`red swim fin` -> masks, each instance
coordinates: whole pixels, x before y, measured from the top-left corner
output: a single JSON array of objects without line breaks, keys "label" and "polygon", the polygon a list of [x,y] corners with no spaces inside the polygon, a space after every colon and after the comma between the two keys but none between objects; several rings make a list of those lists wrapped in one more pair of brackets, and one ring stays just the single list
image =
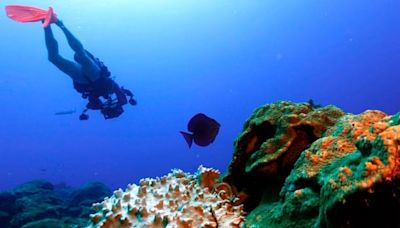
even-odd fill
[{"label": "red swim fin", "polygon": [[56,23],[58,20],[55,14],[54,15],[54,11],[52,7],[49,7],[49,8],[47,12],[46,17],[42,26],[45,28],[49,26],[49,24],[54,23]]},{"label": "red swim fin", "polygon": [[187,143],[189,147],[190,149],[193,142],[193,136],[192,134],[181,131],[180,132],[183,136]]},{"label": "red swim fin", "polygon": [[43,27],[47,27],[50,23],[57,22],[57,18],[53,11],[52,7],[49,7],[49,10],[46,10],[30,6],[14,5],[7,5],[5,8],[8,17],[16,21],[25,23],[26,22],[33,22],[44,21],[43,26]]}]

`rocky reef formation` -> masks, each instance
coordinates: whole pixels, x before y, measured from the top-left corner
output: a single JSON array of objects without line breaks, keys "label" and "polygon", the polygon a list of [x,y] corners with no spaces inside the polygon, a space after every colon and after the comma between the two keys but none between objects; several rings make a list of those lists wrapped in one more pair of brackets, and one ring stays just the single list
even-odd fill
[{"label": "rocky reef formation", "polygon": [[[321,137],[324,132],[335,123],[337,119],[345,114],[344,112],[334,106],[329,106],[317,108],[308,103],[277,102],[256,109],[251,117],[246,121],[243,131],[235,142],[235,149],[233,159],[230,164],[228,176],[224,180],[234,186],[235,192],[243,197],[248,197],[245,201],[245,206],[246,210],[251,210],[256,206],[263,196],[274,199],[277,198],[284,181],[289,174],[302,151],[309,147],[314,141]],[[264,195],[265,191],[269,194]]]},{"label": "rocky reef formation", "polygon": [[[258,108],[246,122],[243,131],[236,140],[233,158],[226,174],[222,178],[218,171],[202,167],[193,175],[176,170],[164,177],[152,179],[148,178],[141,180],[139,185],[129,185],[125,191],[119,189],[108,198],[102,198],[111,194],[98,183],[73,192],[64,188],[60,191],[48,182],[32,182],[17,188],[12,192],[0,193],[0,224],[8,224],[4,227],[81,227],[85,226],[106,228],[121,227],[299,227],[400,227],[400,113],[390,116],[380,111],[368,110],[358,115],[346,113],[334,106],[316,106],[311,103],[297,103],[281,101]],[[89,204],[100,201],[92,206],[96,213],[91,214],[89,223]],[[59,197],[67,192],[68,197]]]},{"label": "rocky reef formation", "polygon": [[56,186],[44,180],[38,180],[25,183],[9,192],[4,192],[0,193],[0,227],[8,228],[21,227],[25,228],[52,227],[84,227],[88,222],[88,218],[91,212],[91,205],[96,202],[103,200],[105,196],[111,195],[111,191],[104,185],[97,182],[89,183],[80,188],[76,189],[61,185]]},{"label": "rocky reef formation", "polygon": [[160,178],[154,179],[149,178],[141,180],[139,185],[129,185],[125,191],[117,190],[110,198],[106,198],[102,203],[98,203],[93,206],[97,212],[91,215],[92,224],[89,227],[203,227],[242,227],[244,224],[244,215],[242,206],[235,206],[235,198],[231,193],[229,186],[218,181],[219,172],[215,170],[200,167],[195,175],[191,175],[180,170],[173,170],[173,172]]},{"label": "rocky reef formation", "polygon": [[235,153],[227,175],[224,180],[231,184],[235,193],[241,197],[247,211],[246,225],[250,227],[319,227],[400,227],[400,114],[389,116],[382,112],[370,110],[358,115],[346,114],[334,106],[316,108],[307,103],[277,102],[257,109],[245,125],[243,133],[237,138]]}]

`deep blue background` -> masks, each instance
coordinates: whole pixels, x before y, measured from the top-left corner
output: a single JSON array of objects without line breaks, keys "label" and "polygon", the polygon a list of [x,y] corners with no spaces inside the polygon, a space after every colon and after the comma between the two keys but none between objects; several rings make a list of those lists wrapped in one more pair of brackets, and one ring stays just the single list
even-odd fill
[{"label": "deep blue background", "polygon": [[[279,100],[306,101],[311,98],[321,104],[334,104],[348,112],[359,113],[366,109],[380,109],[392,115],[400,110],[399,94],[400,56],[400,0],[376,0],[299,1],[287,0],[200,0],[116,0],[12,1],[1,1],[0,29],[0,190],[6,190],[31,179],[44,178],[56,183],[61,182],[76,186],[90,180],[102,181],[114,188],[123,187],[142,178],[160,176],[177,167],[192,172],[201,164],[225,171],[232,156],[234,139],[240,132],[244,122],[256,107]],[[71,80],[47,61],[43,30],[38,23],[20,24],[7,18],[3,9],[6,4],[23,4],[44,7],[51,5],[68,28],[80,38],[84,46],[107,64],[119,83],[133,90],[139,103],[137,107],[126,107],[126,112],[121,118],[105,121],[100,114],[92,112],[89,122],[78,121],[78,115],[86,103],[73,89]],[[222,126],[215,142],[207,148],[193,147],[190,151],[178,131],[186,129],[187,121],[198,112],[203,112],[219,121]],[[54,27],[62,54],[71,59],[72,53],[59,29]],[[54,112],[77,109],[74,115],[56,116]]]}]

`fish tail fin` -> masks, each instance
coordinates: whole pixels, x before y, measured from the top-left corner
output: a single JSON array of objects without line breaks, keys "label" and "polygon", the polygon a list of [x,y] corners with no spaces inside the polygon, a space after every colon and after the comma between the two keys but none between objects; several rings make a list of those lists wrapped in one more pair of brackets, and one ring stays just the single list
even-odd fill
[{"label": "fish tail fin", "polygon": [[190,149],[193,142],[193,135],[189,133],[181,131],[180,132],[183,136],[189,147]]}]

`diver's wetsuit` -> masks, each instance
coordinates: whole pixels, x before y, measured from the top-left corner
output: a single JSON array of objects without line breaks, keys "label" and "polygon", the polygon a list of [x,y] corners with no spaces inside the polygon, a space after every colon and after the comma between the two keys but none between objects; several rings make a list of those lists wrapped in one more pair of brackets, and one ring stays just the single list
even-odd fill
[{"label": "diver's wetsuit", "polygon": [[[128,90],[121,87],[113,80],[108,76],[110,75],[106,67],[97,59],[96,60],[102,68],[102,73],[100,78],[95,81],[88,84],[82,84],[74,81],[73,83],[75,90],[82,94],[82,96],[85,100],[87,98],[89,102],[86,106],[87,109],[100,110],[106,119],[113,118],[117,117],[122,114],[123,110],[122,106],[127,104],[127,100],[126,96],[130,97],[129,103],[135,106],[136,102],[132,97],[134,95]],[[105,103],[101,101],[100,97],[106,99]],[[115,93],[116,99],[112,99],[111,96]],[[87,111],[85,109],[84,113]]]},{"label": "diver's wetsuit", "polygon": [[126,96],[120,87],[113,80],[109,78],[101,77],[94,82],[90,84],[82,84],[75,82],[73,83],[75,90],[82,94],[83,98],[88,99],[89,103],[87,104],[87,108],[96,110],[102,108],[102,104],[99,98],[102,97],[106,99],[110,97],[111,94],[115,93],[117,97],[118,103],[121,105],[125,105],[127,102]]}]

